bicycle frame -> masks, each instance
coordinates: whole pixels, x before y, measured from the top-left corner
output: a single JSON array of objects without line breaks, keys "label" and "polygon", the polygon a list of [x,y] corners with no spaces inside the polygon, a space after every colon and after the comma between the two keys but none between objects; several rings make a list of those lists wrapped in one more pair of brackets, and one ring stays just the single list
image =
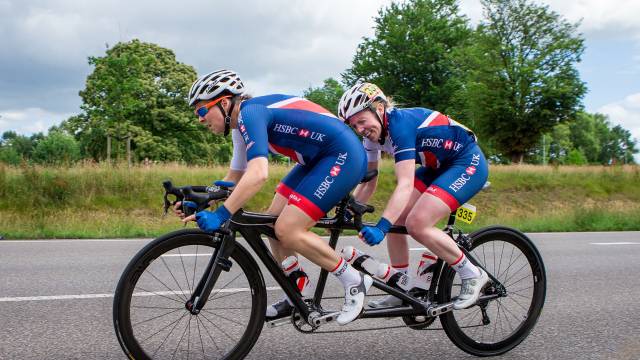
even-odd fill
[{"label": "bicycle frame", "polygon": [[[322,311],[321,302],[325,287],[328,273],[325,269],[321,270],[311,306],[306,304],[296,288],[285,275],[262,239],[262,235],[277,239],[273,226],[278,216],[249,212],[240,209],[220,232],[221,238],[221,244],[216,250],[205,272],[206,276],[201,279],[190,300],[187,304],[187,308],[196,315],[205,304],[221,271],[228,270],[232,266],[228,259],[236,243],[235,234],[240,233],[286,294],[302,317],[307,322],[313,312]],[[431,284],[427,302],[421,301],[402,291],[374,278],[373,286],[385,292],[401,299],[408,305],[400,307],[381,309],[365,309],[360,317],[367,318],[393,317],[423,315],[436,316],[444,312],[452,310],[451,304],[440,304],[433,309],[432,305],[440,277],[446,264],[439,258]],[[336,215],[331,218],[321,218],[314,227],[328,229],[330,233],[329,246],[335,250],[339,237],[344,230],[358,230],[360,226],[359,222],[345,222],[344,217],[345,210],[348,200],[344,199],[336,208]],[[455,213],[451,213],[445,231],[454,239],[454,233]],[[407,234],[406,228],[402,226],[393,226],[389,232]],[[467,257],[476,265],[481,266],[462,245],[458,244]],[[499,288],[501,284],[491,275],[490,276]],[[368,223],[364,225],[373,226]]]}]

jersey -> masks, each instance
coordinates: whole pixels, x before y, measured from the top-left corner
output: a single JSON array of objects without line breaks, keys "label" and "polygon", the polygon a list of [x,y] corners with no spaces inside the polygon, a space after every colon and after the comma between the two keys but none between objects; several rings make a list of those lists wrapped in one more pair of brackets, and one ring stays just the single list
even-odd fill
[{"label": "jersey", "polygon": [[276,192],[287,198],[289,203],[299,208],[316,221],[332,208],[354,188],[363,177],[366,171],[366,155],[360,141],[350,128],[321,106],[302,98],[288,95],[275,94],[253,98],[242,102],[238,119],[238,130],[245,144],[247,161],[260,157],[267,157],[269,152],[286,156],[298,164],[278,185]]},{"label": "jersey", "polygon": [[412,160],[423,166],[415,172],[414,187],[422,193],[429,193],[441,199],[453,211],[481,190],[488,177],[488,167],[485,157],[476,142],[477,138],[470,129],[441,113],[424,108],[392,109],[387,112],[388,134],[383,145],[364,139],[364,144],[369,162],[379,161],[381,150],[393,155],[395,161]]},{"label": "jersey", "polygon": [[276,94],[252,98],[241,103],[238,127],[246,145],[247,161],[260,156],[267,157],[269,152],[285,156],[302,165],[310,164],[324,155],[332,152],[334,147],[341,143],[343,134],[352,131],[332,114],[320,106],[303,98],[287,95]]},{"label": "jersey", "polygon": [[401,109],[393,108],[387,112],[388,134],[383,146],[365,138],[363,144],[367,152],[369,162],[378,161],[380,157],[380,151],[386,152],[394,156],[395,162],[406,160],[415,159],[416,163],[433,168],[438,168],[448,161],[454,158],[464,150],[465,146],[476,142],[476,137],[471,130],[452,119],[438,112],[424,108],[415,108]]}]

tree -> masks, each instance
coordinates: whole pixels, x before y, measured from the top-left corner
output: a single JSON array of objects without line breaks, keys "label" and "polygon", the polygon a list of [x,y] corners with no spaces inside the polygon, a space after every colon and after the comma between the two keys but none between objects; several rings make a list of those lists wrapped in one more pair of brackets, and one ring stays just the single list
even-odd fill
[{"label": "tree", "polygon": [[309,100],[323,107],[331,112],[335,115],[337,115],[337,108],[341,97],[346,90],[338,81],[332,78],[324,79],[324,86],[315,88],[311,87],[304,91],[304,97]]},{"label": "tree", "polygon": [[33,160],[38,163],[49,165],[56,165],[71,164],[80,159],[80,149],[74,137],[61,131],[52,131],[38,143],[33,152]]},{"label": "tree", "polygon": [[457,99],[465,99],[465,115],[469,117],[481,133],[492,138],[498,150],[509,156],[513,162],[522,162],[525,153],[538,145],[541,134],[550,132],[557,124],[574,118],[581,105],[581,99],[587,89],[580,79],[575,66],[584,50],[583,38],[576,32],[577,24],[570,24],[546,6],[531,3],[526,0],[483,0],[485,19],[477,28],[475,45],[467,49],[466,64],[467,76],[463,90],[457,95]]},{"label": "tree", "polygon": [[458,76],[453,76],[457,71],[456,48],[467,45],[471,31],[468,26],[468,21],[464,16],[460,15],[456,0],[410,0],[402,3],[392,3],[388,8],[380,10],[376,19],[375,34],[374,38],[367,38],[359,45],[350,68],[343,74],[344,82],[350,86],[359,80],[374,82],[388,95],[392,95],[397,102],[406,106],[424,106],[444,112],[451,111],[451,97],[461,86]]},{"label": "tree", "polygon": [[89,154],[95,158],[104,158],[107,134],[112,138],[114,155],[124,157],[126,138],[131,137],[135,158],[140,160],[146,157],[156,160],[183,160],[189,162],[215,162],[215,149],[228,140],[211,134],[199,124],[185,100],[191,84],[196,78],[195,70],[190,66],[177,62],[172,51],[153,44],[133,40],[126,43],[119,43],[107,50],[104,57],[89,57],[89,63],[94,66],[93,72],[88,76],[85,89],[80,92],[84,114],[70,118],[63,127],[77,136]]}]

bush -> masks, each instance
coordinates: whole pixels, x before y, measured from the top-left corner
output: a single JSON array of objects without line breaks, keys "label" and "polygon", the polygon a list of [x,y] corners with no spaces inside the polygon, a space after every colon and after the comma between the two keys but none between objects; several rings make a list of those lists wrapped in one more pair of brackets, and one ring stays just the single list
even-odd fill
[{"label": "bush", "polygon": [[19,153],[12,147],[0,147],[0,162],[7,164],[16,166],[20,164],[22,159]]},{"label": "bush", "polygon": [[80,159],[80,151],[79,146],[75,139],[71,136],[61,132],[51,132],[48,136],[38,142],[33,154],[33,159],[36,163],[50,165],[68,165],[74,163]]}]

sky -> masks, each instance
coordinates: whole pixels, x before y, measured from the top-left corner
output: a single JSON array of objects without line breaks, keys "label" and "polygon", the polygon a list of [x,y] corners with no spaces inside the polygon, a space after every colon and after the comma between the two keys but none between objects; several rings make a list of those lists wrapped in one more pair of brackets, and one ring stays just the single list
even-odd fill
[{"label": "sky", "polygon": [[[322,2],[307,0],[180,1],[154,1],[0,0],[0,133],[10,130],[26,135],[42,131],[80,112],[81,101],[78,92],[84,88],[86,77],[92,70],[87,61],[88,56],[103,56],[108,46],[135,38],[171,49],[175,52],[178,61],[191,65],[201,74],[221,68],[230,68],[238,72],[252,94],[280,93],[299,94],[311,86],[321,86],[324,79],[331,77],[340,79],[340,73],[349,68],[357,47],[364,37],[374,36],[374,20],[380,8],[389,4],[390,0],[326,0]],[[640,12],[640,0],[537,0],[571,22],[581,22],[578,30],[585,39],[586,49],[577,67],[589,90],[583,100],[586,111],[608,114],[612,123],[622,125],[640,141],[640,21],[636,20]],[[475,24],[481,19],[482,9],[479,0],[461,0],[460,9]]]}]

